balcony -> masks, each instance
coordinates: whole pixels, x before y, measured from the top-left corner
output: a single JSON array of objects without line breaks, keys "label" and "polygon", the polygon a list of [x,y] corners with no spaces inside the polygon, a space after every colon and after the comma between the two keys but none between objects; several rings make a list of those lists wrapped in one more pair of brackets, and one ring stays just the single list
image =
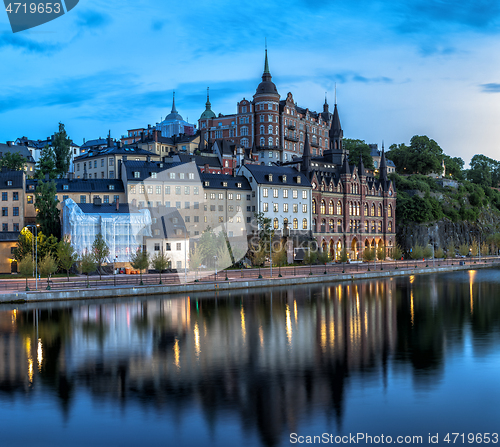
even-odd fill
[{"label": "balcony", "polygon": [[258,151],[266,151],[277,150],[281,151],[282,149],[281,147],[277,146],[258,146],[256,147]]},{"label": "balcony", "polygon": [[313,147],[319,147],[319,143],[315,142],[310,141],[312,142],[309,144]]},{"label": "balcony", "polygon": [[293,130],[297,129],[296,128],[295,124],[289,124],[285,126],[288,127],[286,128]]},{"label": "balcony", "polygon": [[298,137],[296,137],[289,135],[285,135],[284,138],[290,141],[298,142],[299,141]]}]

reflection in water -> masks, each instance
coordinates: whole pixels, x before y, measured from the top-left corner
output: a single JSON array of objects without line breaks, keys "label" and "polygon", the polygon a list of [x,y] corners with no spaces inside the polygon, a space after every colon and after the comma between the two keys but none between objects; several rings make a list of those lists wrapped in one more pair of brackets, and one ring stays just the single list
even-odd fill
[{"label": "reflection in water", "polygon": [[[172,411],[189,426],[190,415],[199,411],[213,432],[214,445],[223,445],[224,426],[230,418],[238,416],[243,432],[254,433],[263,445],[288,445],[288,434],[322,414],[336,422],[330,429],[341,431],[346,425],[346,404],[357,389],[352,379],[359,378],[362,385],[383,383],[384,389],[396,386],[390,378],[412,376],[414,390],[437,389],[444,376],[444,362],[456,348],[464,345],[469,330],[474,351],[485,357],[499,340],[500,301],[496,299],[498,287],[495,270],[473,272],[359,282],[259,292],[208,295],[195,298],[171,297],[146,300],[88,304],[55,304],[37,308],[0,311],[0,388],[6,396],[22,392],[55,395],[66,418],[78,418],[68,410],[77,404],[77,394],[85,393],[97,400],[118,403],[125,409],[137,403],[156,412]],[[237,445],[240,440],[231,438],[226,445]],[[168,428],[174,437],[177,423]]]}]

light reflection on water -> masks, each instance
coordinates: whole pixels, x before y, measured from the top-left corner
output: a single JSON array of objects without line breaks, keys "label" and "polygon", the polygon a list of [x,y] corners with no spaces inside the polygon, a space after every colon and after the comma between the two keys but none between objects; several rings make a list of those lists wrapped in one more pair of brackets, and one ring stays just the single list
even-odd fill
[{"label": "light reflection on water", "polygon": [[[179,446],[290,445],[290,432],[306,435],[339,434],[362,432],[389,435],[458,432],[498,432],[500,390],[497,379],[500,366],[500,277],[498,269],[472,271],[340,284],[240,292],[105,302],[61,303],[0,308],[0,416],[4,422],[0,434],[5,444],[80,445],[112,443],[116,445],[172,445]],[[23,428],[27,417],[31,427],[28,432]]]}]

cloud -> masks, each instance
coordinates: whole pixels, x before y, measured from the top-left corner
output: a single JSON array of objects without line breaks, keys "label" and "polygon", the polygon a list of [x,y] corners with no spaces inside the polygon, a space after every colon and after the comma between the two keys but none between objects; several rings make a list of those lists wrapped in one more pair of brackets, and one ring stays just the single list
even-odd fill
[{"label": "cloud", "polygon": [[482,89],[483,92],[488,93],[500,93],[500,83],[486,83],[488,84],[483,84],[481,85]]},{"label": "cloud", "polygon": [[103,27],[108,26],[112,21],[111,17],[106,14],[92,10],[85,10],[83,11],[79,11],[77,15],[76,24],[81,27],[89,29],[99,29]]},{"label": "cloud", "polygon": [[25,38],[24,36],[18,34],[14,34],[10,32],[5,32],[0,34],[0,48],[10,47],[16,49],[18,49],[28,53],[46,54],[50,54],[54,52],[62,49],[63,45],[59,44],[46,43],[42,42],[37,42],[33,40]]}]

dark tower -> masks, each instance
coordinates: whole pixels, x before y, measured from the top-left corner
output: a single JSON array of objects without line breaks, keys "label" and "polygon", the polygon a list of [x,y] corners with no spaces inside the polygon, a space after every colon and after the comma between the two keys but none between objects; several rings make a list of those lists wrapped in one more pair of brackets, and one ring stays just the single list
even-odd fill
[{"label": "dark tower", "polygon": [[302,157],[302,161],[301,170],[307,173],[310,171],[311,161],[311,154],[308,136],[308,132],[306,127],[306,129],[305,140],[303,153]]}]

